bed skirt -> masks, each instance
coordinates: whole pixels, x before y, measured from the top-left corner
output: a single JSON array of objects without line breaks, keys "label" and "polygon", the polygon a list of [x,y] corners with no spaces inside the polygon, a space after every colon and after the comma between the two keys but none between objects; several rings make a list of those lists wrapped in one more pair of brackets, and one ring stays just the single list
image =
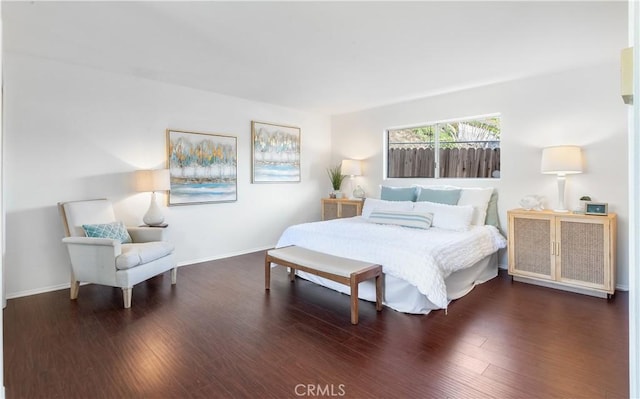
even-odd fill
[{"label": "bed skirt", "polygon": [[[432,303],[414,286],[405,281],[392,276],[383,275],[383,304],[399,312],[415,314],[427,314],[432,310],[439,308]],[[445,279],[447,291],[447,297],[449,301],[460,298],[468,293],[477,285],[485,282],[497,276],[498,270],[498,257],[496,252],[484,258],[472,266],[454,273]],[[312,282],[346,294],[350,294],[350,287],[317,276],[302,272],[297,272],[298,276]],[[359,298],[372,302],[376,302],[375,285],[372,281],[363,281],[359,287]]]}]

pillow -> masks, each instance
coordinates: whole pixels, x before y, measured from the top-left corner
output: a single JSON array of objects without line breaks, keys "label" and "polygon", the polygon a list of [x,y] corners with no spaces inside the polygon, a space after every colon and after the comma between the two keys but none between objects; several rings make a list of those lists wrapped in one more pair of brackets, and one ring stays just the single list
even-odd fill
[{"label": "pillow", "polygon": [[423,212],[428,212],[433,214],[432,226],[435,227],[449,230],[460,231],[466,231],[470,228],[474,208],[470,205],[464,205],[464,206],[435,203],[423,201],[424,202],[416,202],[414,206],[414,211]]},{"label": "pillow", "polygon": [[413,210],[414,202],[410,201],[389,201],[371,198],[366,198],[363,206],[362,213],[362,217],[368,218],[374,209],[378,210],[405,211],[409,211]]},{"label": "pillow", "polygon": [[416,188],[412,187],[397,187],[381,186],[381,199],[389,201],[415,201],[416,197]]},{"label": "pillow", "polygon": [[469,205],[473,206],[474,210],[471,225],[484,225],[487,213],[488,204],[494,189],[490,187],[491,188],[463,188],[457,205]]},{"label": "pillow", "polygon": [[87,237],[100,238],[107,238],[119,240],[122,243],[131,243],[132,240],[123,222],[112,222],[114,223],[102,224],[90,224],[82,225],[82,229],[83,228]]},{"label": "pillow", "polygon": [[418,190],[417,201],[425,201],[453,205],[457,205],[459,200],[461,196],[461,189],[436,189],[423,187],[419,187]]},{"label": "pillow", "polygon": [[494,190],[491,195],[488,205],[487,210],[485,222],[486,225],[491,225],[499,228],[499,222],[497,205],[498,199],[498,193]]},{"label": "pillow", "polygon": [[371,213],[368,219],[371,222],[381,224],[388,224],[414,228],[428,229],[431,225],[433,217],[433,214],[428,212],[402,211],[380,210],[376,208]]}]

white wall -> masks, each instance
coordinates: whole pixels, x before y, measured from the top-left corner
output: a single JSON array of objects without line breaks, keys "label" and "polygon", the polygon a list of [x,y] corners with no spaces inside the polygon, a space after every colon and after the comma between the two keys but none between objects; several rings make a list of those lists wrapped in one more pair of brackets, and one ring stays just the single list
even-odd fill
[{"label": "white wall", "polygon": [[[329,189],[325,171],[331,160],[330,121],[328,117],[177,86],[9,53],[5,53],[4,86],[4,177],[6,220],[6,286],[8,298],[68,286],[68,256],[61,242],[63,231],[56,205],[60,201],[105,197],[114,201],[117,216],[128,224],[137,225],[148,207],[150,193],[134,193],[131,174],[136,169],[165,167],[166,141],[165,128],[230,135],[238,137],[238,201],[229,203],[191,205],[164,208],[169,238],[175,243],[178,260],[181,265],[248,252],[273,246],[286,225],[320,219],[319,198]],[[280,123],[301,127],[301,160],[302,183],[284,184],[251,184],[250,120]]]},{"label": "white wall", "polygon": [[640,295],[638,291],[640,287],[640,244],[638,240],[640,232],[640,211],[637,206],[640,201],[640,103],[640,79],[636,79],[640,74],[640,18],[640,2],[628,1],[628,45],[634,47],[633,58],[633,74],[636,78],[633,83],[634,105],[629,107],[629,163],[630,167],[629,184],[629,193],[630,203],[636,205],[630,207],[630,212],[629,234],[631,238],[629,242],[629,363],[630,398],[640,398]]},{"label": "white wall", "polygon": [[[502,229],[506,232],[506,210],[519,207],[519,200],[526,194],[540,194],[548,198],[548,208],[557,204],[557,188],[555,176],[540,174],[541,149],[548,145],[571,144],[582,146],[587,169],[584,174],[568,176],[566,192],[566,205],[571,209],[577,206],[580,195],[590,195],[594,201],[609,202],[609,211],[618,213],[618,263],[617,283],[620,288],[628,288],[628,207],[627,108],[621,100],[619,86],[619,64],[611,63],[562,73],[519,80],[337,116],[332,117],[332,136],[334,159],[351,158],[364,160],[364,176],[357,179],[370,196],[379,196],[379,185],[450,184],[465,186],[495,186],[499,191],[499,213]],[[462,179],[391,179],[383,181],[384,130],[389,128],[485,114],[498,113],[502,114],[501,178],[476,180]],[[503,252],[501,263],[506,268],[506,256]]]},{"label": "white wall", "polygon": [[[3,168],[0,167],[0,253],[0,289],[2,293],[2,307],[3,309],[6,305],[4,269],[5,246],[4,231],[4,219],[5,221],[3,205],[4,192],[2,186],[2,182]],[[4,378],[4,361],[3,354],[4,350],[3,341],[3,312],[0,310],[0,399],[4,399],[5,397]],[[3,145],[2,140],[3,135],[2,131],[3,121],[3,95],[0,95],[0,165],[2,165],[2,149]],[[0,76],[2,76],[3,64],[3,59],[2,50],[3,46],[2,33],[2,5],[0,2]]]}]

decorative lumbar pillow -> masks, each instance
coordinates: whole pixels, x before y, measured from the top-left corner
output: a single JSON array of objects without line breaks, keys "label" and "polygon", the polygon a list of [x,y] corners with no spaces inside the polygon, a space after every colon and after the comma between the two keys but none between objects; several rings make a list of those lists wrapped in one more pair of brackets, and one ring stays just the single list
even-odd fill
[{"label": "decorative lumbar pillow", "polygon": [[363,206],[362,213],[362,217],[368,218],[374,209],[380,210],[401,211],[409,211],[413,210],[414,202],[410,201],[390,201],[371,198],[366,198]]},{"label": "decorative lumbar pillow", "polygon": [[488,205],[494,190],[491,186],[490,188],[463,188],[457,205],[470,205],[474,207],[474,211],[472,221],[472,225],[484,225],[487,215]]},{"label": "decorative lumbar pillow", "polygon": [[83,228],[87,237],[98,238],[108,238],[118,240],[122,243],[131,243],[132,240],[123,222],[112,222],[114,223],[102,224],[88,224],[82,225],[82,229]]},{"label": "decorative lumbar pillow", "polygon": [[416,197],[416,191],[417,191],[415,187],[397,187],[381,186],[381,199],[389,201],[415,201]]},{"label": "decorative lumbar pillow", "polygon": [[426,201],[430,202],[446,204],[451,205],[457,205],[459,200],[461,196],[461,189],[436,189],[424,187],[419,187],[418,190],[417,201]]},{"label": "decorative lumbar pillow", "polygon": [[433,214],[428,212],[404,211],[395,211],[374,209],[369,216],[368,221],[380,224],[389,224],[415,228],[428,229],[431,225],[433,217]]},{"label": "decorative lumbar pillow", "polygon": [[432,226],[435,227],[449,230],[460,231],[466,231],[470,227],[473,214],[473,207],[469,205],[460,206],[428,202],[416,202],[414,206],[414,211],[423,212],[428,212],[433,214]]}]

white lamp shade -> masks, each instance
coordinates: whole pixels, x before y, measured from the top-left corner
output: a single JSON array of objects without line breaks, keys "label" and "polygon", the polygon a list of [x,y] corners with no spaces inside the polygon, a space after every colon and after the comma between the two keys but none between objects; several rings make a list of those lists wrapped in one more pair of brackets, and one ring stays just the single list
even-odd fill
[{"label": "white lamp shade", "polygon": [[358,160],[343,160],[341,166],[341,172],[343,175],[352,176],[360,176],[361,174],[361,162]]},{"label": "white lamp shade", "polygon": [[170,190],[170,173],[169,169],[158,169],[156,170],[139,170],[135,172],[136,190],[140,192],[153,192]]},{"label": "white lamp shade", "polygon": [[577,146],[555,146],[553,147],[548,147],[543,149],[541,164],[541,172],[545,174],[554,174],[561,175],[582,173],[583,169],[583,162],[581,148]]}]

